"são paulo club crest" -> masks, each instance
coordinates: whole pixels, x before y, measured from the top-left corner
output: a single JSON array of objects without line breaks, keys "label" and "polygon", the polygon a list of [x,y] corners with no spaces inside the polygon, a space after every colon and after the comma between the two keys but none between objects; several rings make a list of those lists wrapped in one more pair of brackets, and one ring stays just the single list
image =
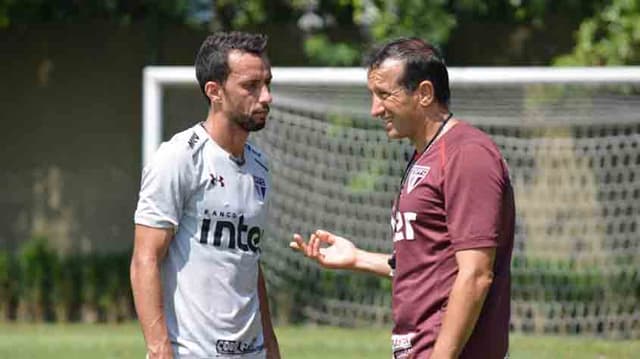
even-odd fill
[{"label": "s\u00e3o paulo club crest", "polygon": [[430,170],[430,166],[424,166],[414,165],[411,169],[408,177],[407,186],[407,193],[410,193],[426,176]]},{"label": "s\u00e3o paulo club crest", "polygon": [[264,200],[266,193],[267,187],[265,179],[262,178],[254,175],[253,177],[254,181],[254,185],[256,192],[261,200]]}]

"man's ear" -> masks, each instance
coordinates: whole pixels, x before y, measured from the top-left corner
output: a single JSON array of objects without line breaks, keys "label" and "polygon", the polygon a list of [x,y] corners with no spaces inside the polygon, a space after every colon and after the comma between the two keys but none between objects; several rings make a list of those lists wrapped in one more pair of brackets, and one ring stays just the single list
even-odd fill
[{"label": "man's ear", "polygon": [[222,100],[222,87],[220,83],[218,82],[212,81],[208,81],[207,83],[206,81],[204,88],[206,96],[210,99],[211,104],[215,104],[221,102]]},{"label": "man's ear", "polygon": [[417,93],[419,97],[419,102],[421,106],[427,107],[433,103],[435,94],[434,90],[433,85],[430,81],[424,80],[419,84],[417,89]]}]

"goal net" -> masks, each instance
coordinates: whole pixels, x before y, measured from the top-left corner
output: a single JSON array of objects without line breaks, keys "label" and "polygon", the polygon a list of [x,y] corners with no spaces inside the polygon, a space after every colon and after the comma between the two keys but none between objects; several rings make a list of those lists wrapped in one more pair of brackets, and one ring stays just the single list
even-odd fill
[{"label": "goal net", "polygon": [[[640,67],[619,68],[450,68],[453,114],[487,131],[502,150],[509,165],[516,196],[517,223],[512,268],[512,329],[520,332],[589,334],[617,338],[640,338],[640,109]],[[273,185],[266,239],[262,242],[263,260],[276,315],[282,321],[307,321],[337,325],[386,325],[391,321],[390,280],[348,272],[323,270],[287,247],[293,231],[306,235],[320,227],[351,239],[367,250],[391,252],[390,207],[411,149],[407,142],[388,140],[380,122],[369,115],[370,100],[365,86],[366,76],[364,69],[273,69],[273,103],[268,128],[252,136],[252,140],[269,155]],[[146,159],[161,140],[203,118],[206,109],[191,68],[147,68],[145,74],[145,122],[144,155]]]}]

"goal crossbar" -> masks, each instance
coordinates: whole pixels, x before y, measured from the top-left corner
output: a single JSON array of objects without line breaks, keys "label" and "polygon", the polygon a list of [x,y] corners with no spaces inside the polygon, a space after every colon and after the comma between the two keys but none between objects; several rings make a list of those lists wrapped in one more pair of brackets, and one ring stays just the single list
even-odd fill
[{"label": "goal crossbar", "polygon": [[[640,66],[626,66],[624,67],[453,67],[448,69],[451,83],[458,85],[482,84],[486,86],[512,84],[577,84],[640,83]],[[162,118],[163,86],[196,85],[195,69],[190,66],[147,66],[143,71],[142,165],[146,165],[162,140]],[[340,86],[364,85],[366,81],[366,70],[362,68],[323,68],[299,67],[295,68],[273,67],[272,72],[275,84],[310,84]]]}]

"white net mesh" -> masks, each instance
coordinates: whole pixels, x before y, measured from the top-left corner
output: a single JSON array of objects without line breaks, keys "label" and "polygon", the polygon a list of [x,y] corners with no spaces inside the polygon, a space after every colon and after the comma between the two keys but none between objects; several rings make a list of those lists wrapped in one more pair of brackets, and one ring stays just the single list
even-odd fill
[{"label": "white net mesh", "polygon": [[[517,204],[517,229],[513,263],[512,328],[519,331],[553,333],[584,333],[614,337],[640,337],[640,172],[640,85],[555,84],[459,85],[452,83],[452,110],[456,116],[477,125],[489,133],[502,150],[511,169]],[[273,185],[268,237],[263,243],[265,250],[264,263],[279,306],[276,310],[288,318],[343,325],[386,323],[390,322],[390,281],[376,277],[322,269],[287,248],[287,241],[295,230],[305,235],[317,228],[324,228],[353,239],[359,246],[372,250],[389,252],[391,248],[389,220],[391,203],[411,149],[406,142],[389,141],[379,122],[369,117],[369,98],[364,86],[321,86],[310,84],[274,86],[274,104],[268,130],[257,135],[257,142],[271,157]]]},{"label": "white net mesh", "polygon": [[[501,148],[509,164],[516,193],[517,225],[512,270],[512,328],[517,331],[543,333],[577,333],[619,338],[640,338],[640,99],[640,81],[631,82],[623,75],[619,83],[600,84],[586,80],[564,84],[520,83],[496,70],[461,70],[485,81],[456,81],[452,75],[452,112],[488,132]],[[356,84],[341,74],[332,80],[315,70],[316,81],[301,85],[276,85],[282,77],[274,71],[274,104],[268,128],[252,137],[271,157],[273,189],[263,260],[276,315],[282,320],[351,325],[389,324],[391,281],[373,276],[325,270],[288,249],[288,241],[296,230],[304,235],[320,227],[353,239],[359,246],[376,251],[390,252],[390,206],[411,149],[406,142],[388,141],[380,123],[368,116],[370,102],[364,82]],[[165,138],[204,117],[202,96],[192,87],[165,89]],[[193,84],[192,69],[182,69],[179,82]],[[510,84],[498,84],[490,79],[508,79]],[[536,78],[536,71],[522,77]]]}]

